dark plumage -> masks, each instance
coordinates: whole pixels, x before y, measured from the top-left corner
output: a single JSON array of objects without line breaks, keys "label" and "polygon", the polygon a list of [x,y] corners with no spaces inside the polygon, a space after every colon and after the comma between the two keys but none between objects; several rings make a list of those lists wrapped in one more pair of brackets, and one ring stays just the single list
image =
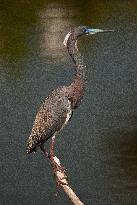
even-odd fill
[{"label": "dark plumage", "polygon": [[82,56],[78,50],[76,45],[78,37],[79,37],[85,34],[94,34],[98,32],[104,32],[104,30],[98,29],[89,29],[88,27],[84,26],[80,26],[76,28],[73,28],[66,36],[64,41],[64,45],[67,47],[69,54],[72,58],[75,64],[75,68],[76,72],[75,76],[72,82],[69,86],[65,86],[59,87],[55,90],[53,91],[49,97],[47,97],[45,101],[40,108],[36,116],[33,126],[31,134],[28,140],[27,147],[27,152],[30,153],[36,150],[39,145],[42,149],[42,147],[45,142],[51,137],[64,127],[64,126],[69,120],[71,116],[73,111],[79,104],[83,95],[85,87],[85,77],[86,73],[85,71],[85,67]]}]

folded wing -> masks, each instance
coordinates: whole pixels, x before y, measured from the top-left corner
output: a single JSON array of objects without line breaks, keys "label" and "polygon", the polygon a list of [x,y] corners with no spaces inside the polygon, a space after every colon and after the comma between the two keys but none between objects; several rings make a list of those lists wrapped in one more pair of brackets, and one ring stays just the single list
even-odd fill
[{"label": "folded wing", "polygon": [[48,97],[40,108],[36,116],[33,126],[31,134],[28,140],[28,143],[27,152],[30,153],[34,151],[36,151],[37,146],[40,146],[57,132],[67,123],[71,116],[72,112],[71,107],[71,103],[66,96],[54,95],[55,96],[50,95],[52,96]]}]

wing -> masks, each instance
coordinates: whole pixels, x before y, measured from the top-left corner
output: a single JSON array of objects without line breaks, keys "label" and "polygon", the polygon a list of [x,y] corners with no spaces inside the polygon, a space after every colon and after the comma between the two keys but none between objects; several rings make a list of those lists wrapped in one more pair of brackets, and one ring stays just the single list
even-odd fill
[{"label": "wing", "polygon": [[71,107],[71,103],[66,96],[52,95],[51,97],[47,98],[42,106],[41,106],[39,111],[36,116],[33,126],[31,134],[28,140],[28,153],[32,153],[31,152],[36,150],[36,147],[42,144],[46,141],[57,132],[67,123],[71,116],[72,112]]}]

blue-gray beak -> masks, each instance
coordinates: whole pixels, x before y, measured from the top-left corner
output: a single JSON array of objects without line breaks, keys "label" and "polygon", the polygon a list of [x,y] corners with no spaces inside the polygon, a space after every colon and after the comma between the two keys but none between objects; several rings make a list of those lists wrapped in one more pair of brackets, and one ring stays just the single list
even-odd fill
[{"label": "blue-gray beak", "polygon": [[95,29],[87,29],[86,33],[89,34],[94,34],[104,32],[114,32],[114,30],[109,30]]}]

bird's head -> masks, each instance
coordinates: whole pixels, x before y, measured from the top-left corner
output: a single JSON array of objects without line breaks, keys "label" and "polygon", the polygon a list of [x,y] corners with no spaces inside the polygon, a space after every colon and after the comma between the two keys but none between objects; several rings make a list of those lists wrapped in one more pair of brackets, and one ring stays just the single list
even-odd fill
[{"label": "bird's head", "polygon": [[98,33],[108,32],[112,32],[115,30],[109,30],[97,29],[91,28],[87,26],[80,26],[73,28],[66,36],[63,43],[66,47],[67,43],[67,42],[69,38],[71,35],[71,34],[73,35],[73,39],[77,39],[79,37],[84,35],[88,35],[93,34],[91,35]]}]

